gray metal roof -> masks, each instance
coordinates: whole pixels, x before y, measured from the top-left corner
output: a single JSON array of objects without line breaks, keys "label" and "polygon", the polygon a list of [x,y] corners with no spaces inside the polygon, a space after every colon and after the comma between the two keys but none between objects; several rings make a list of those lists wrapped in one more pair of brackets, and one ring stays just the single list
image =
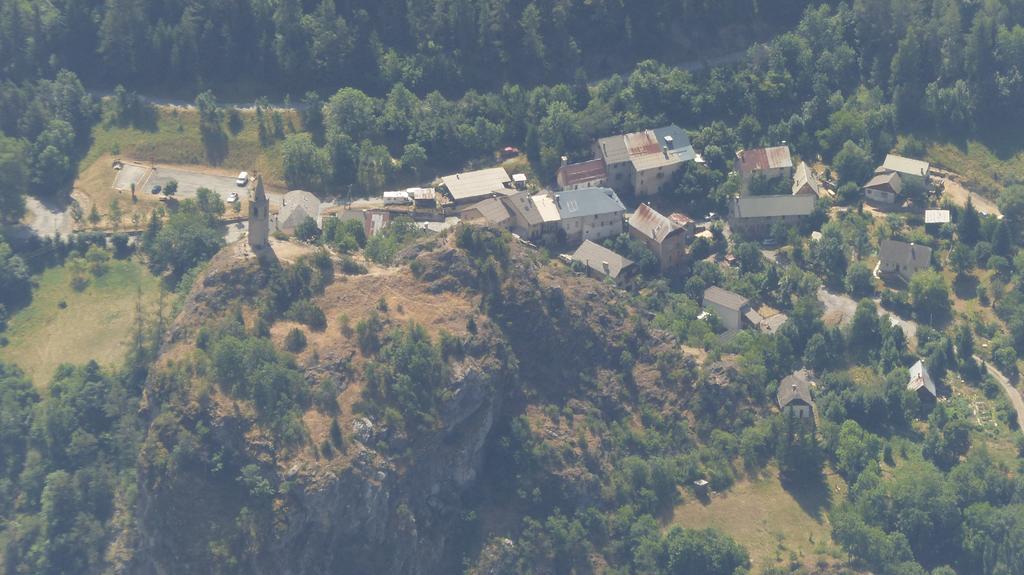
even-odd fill
[{"label": "gray metal roof", "polygon": [[561,219],[585,217],[595,215],[614,213],[625,213],[625,207],[615,192],[609,188],[600,188],[596,187],[562,191],[552,194]]},{"label": "gray metal roof", "polygon": [[796,401],[801,401],[809,405],[813,405],[813,402],[810,389],[811,389],[810,373],[805,370],[799,370],[786,377],[780,382],[777,394],[777,400],[781,409]]},{"label": "gray metal roof", "polygon": [[[585,240],[572,256],[574,261],[580,262],[599,273],[615,279],[625,270],[634,265],[632,261],[590,240]],[[608,266],[606,271],[605,264]]]},{"label": "gray metal roof", "polygon": [[745,196],[734,198],[730,204],[730,216],[738,218],[797,216],[807,216],[813,212],[817,197],[812,195],[768,195],[766,196]]},{"label": "gray metal roof", "polygon": [[908,390],[917,391],[924,387],[933,397],[937,395],[936,387],[922,359],[918,360],[910,369],[910,378],[907,387]]},{"label": "gray metal roof", "polygon": [[510,189],[505,185],[512,181],[504,168],[498,167],[449,175],[441,178],[443,184],[454,201],[459,202],[480,198],[496,193],[511,194]]},{"label": "gray metal roof", "polygon": [[900,192],[902,186],[901,179],[898,173],[894,172],[881,172],[874,175],[863,187],[866,188],[889,188],[896,193]]},{"label": "gray metal roof", "polygon": [[303,190],[294,190],[287,193],[283,198],[283,206],[277,217],[277,228],[281,230],[291,230],[296,228],[308,217],[318,220],[320,205],[319,199],[311,193]]},{"label": "gray metal roof", "polygon": [[728,309],[739,311],[748,304],[747,298],[735,293],[716,286],[711,286],[705,290],[703,298],[705,305],[708,303],[713,303]]},{"label": "gray metal roof", "polygon": [[930,265],[932,252],[930,247],[894,240],[883,240],[880,245],[879,254],[880,261],[902,265],[908,265],[912,263],[919,265]]},{"label": "gray metal roof", "polygon": [[623,134],[601,138],[597,141],[601,155],[607,164],[616,164],[629,161],[630,157]]},{"label": "gray metal roof", "polygon": [[928,173],[930,166],[928,162],[912,159],[892,154],[888,154],[882,167],[887,170],[900,173],[923,177]]},{"label": "gray metal roof", "polygon": [[460,216],[465,220],[483,220],[491,224],[497,225],[501,225],[507,222],[511,216],[505,204],[499,198],[488,198],[484,200],[466,207],[459,212]]},{"label": "gray metal roof", "polygon": [[792,188],[792,193],[796,194],[802,191],[805,186],[809,186],[811,191],[816,195],[820,195],[820,185],[818,180],[812,169],[804,162],[800,162],[794,173],[794,182]]},{"label": "gray metal roof", "polygon": [[543,223],[542,215],[534,204],[528,191],[523,191],[512,195],[503,197],[502,200],[506,205],[513,212],[517,219],[521,219],[524,224],[529,225],[539,225]]}]

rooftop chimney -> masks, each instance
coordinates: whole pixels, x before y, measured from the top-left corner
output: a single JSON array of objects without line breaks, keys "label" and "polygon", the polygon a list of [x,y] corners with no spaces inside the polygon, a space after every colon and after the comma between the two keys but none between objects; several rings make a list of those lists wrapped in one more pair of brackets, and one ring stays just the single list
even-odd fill
[{"label": "rooftop chimney", "polygon": [[665,146],[669,149],[674,149],[674,138],[670,135],[666,135],[664,138]]},{"label": "rooftop chimney", "polygon": [[606,275],[610,274],[610,266],[608,261],[602,261],[602,265],[604,272]]},{"label": "rooftop chimney", "polygon": [[795,382],[793,385],[792,383],[792,390],[795,391],[796,391],[798,386]]},{"label": "rooftop chimney", "polygon": [[561,209],[560,200],[560,194],[556,194],[555,193],[554,198],[556,205],[557,208]]},{"label": "rooftop chimney", "polygon": [[669,157],[669,151],[668,153],[669,148],[668,146],[664,146],[663,149],[663,154],[666,159]]},{"label": "rooftop chimney", "polygon": [[568,163],[568,159],[567,156],[563,156],[565,155],[561,156],[561,166],[565,167]]}]

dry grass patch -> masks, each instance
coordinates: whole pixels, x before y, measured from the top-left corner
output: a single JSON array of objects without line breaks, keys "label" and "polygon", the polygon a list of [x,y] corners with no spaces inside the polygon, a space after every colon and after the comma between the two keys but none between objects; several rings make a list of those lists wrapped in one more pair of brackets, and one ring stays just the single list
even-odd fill
[{"label": "dry grass patch", "polygon": [[[197,111],[174,106],[156,106],[156,128],[152,130],[98,124],[93,131],[93,146],[80,164],[80,170],[84,170],[102,156],[109,155],[149,162],[189,165],[214,165],[230,172],[258,168],[268,182],[283,182],[281,151],[281,138],[264,146],[260,145],[255,112],[250,110],[239,111],[243,128],[234,134],[225,123],[226,149],[218,150],[212,158],[201,137]],[[301,125],[297,112],[290,110],[282,111],[286,135],[299,131]]]},{"label": "dry grass patch", "polygon": [[93,359],[104,366],[119,365],[125,355],[135,326],[137,297],[140,292],[145,317],[153,318],[159,295],[159,280],[139,263],[129,260],[113,260],[106,275],[91,277],[88,286],[80,293],[70,286],[71,272],[64,267],[51,268],[38,277],[39,286],[34,292],[31,304],[14,315],[5,334],[10,344],[0,349],[0,359],[18,364],[39,388],[46,386],[58,365],[62,363],[83,363]]},{"label": "dry grass patch", "polygon": [[749,551],[752,562],[752,573],[760,573],[764,568],[774,565],[786,566],[792,563],[810,567],[821,561],[831,564],[842,562],[844,555],[831,539],[831,528],[828,518],[828,506],[838,504],[846,490],[844,482],[835,475],[829,475],[822,493],[801,494],[784,490],[773,468],[759,479],[739,482],[727,492],[713,494],[707,503],[691,499],[675,508],[671,524],[691,528],[716,528],[728,534]]},{"label": "dry grass patch", "polygon": [[971,140],[961,147],[950,143],[934,144],[928,148],[927,159],[939,167],[944,168],[962,175],[964,184],[969,190],[995,198],[1008,185],[1019,183],[1024,172],[1024,152],[1016,152],[1001,157],[991,148],[980,142]]}]

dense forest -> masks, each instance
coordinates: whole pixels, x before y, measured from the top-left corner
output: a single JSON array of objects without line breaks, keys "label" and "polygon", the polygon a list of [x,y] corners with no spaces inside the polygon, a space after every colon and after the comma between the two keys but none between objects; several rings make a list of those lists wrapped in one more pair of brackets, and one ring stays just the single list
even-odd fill
[{"label": "dense forest", "polygon": [[86,82],[111,85],[118,83],[149,93],[156,87],[220,85],[239,81],[284,93],[315,89],[332,91],[345,85],[379,93],[399,82],[419,92],[441,90],[449,92],[498,87],[505,81],[516,83],[557,82],[584,67],[600,75],[647,57],[661,57],[679,50],[697,60],[704,58],[703,46],[720,42],[714,31],[791,24],[809,2],[805,0],[780,0],[763,7],[757,0],[732,0],[725,2],[646,0],[642,2],[561,0],[415,1],[315,0],[171,2],[148,0],[64,0],[42,4],[5,0],[0,6],[0,57],[4,75],[16,80],[51,74],[64,67],[78,73]]},{"label": "dense forest", "polygon": [[[0,224],[19,220],[26,195],[65,200],[98,122],[147,127],[154,109],[141,95],[194,94],[204,142],[219,143],[233,116],[214,94],[252,91],[262,143],[280,140],[287,184],[333,195],[349,186],[369,195],[398,182],[429,180],[441,170],[485,163],[504,145],[521,146],[541,181],[550,180],[562,156],[585,159],[595,137],[673,122],[685,127],[707,164],[686,167],[666,192],[696,214],[720,209],[739,183],[729,174],[734,150],[786,141],[802,159],[821,158],[836,178],[835,204],[854,207],[831,221],[824,205],[798,231],[775,233],[791,260],[767,260],[757,245],[721,236],[694,244],[701,256],[732,249],[734,269],[700,261],[673,283],[656,279],[654,255],[623,235],[609,244],[641,264],[644,289],[626,294],[539,271],[547,254],[528,255],[507,237],[463,228],[445,249],[402,221],[370,239],[351,221],[303,229],[300,239],[343,255],[339,275],[325,251],[267,273],[221,269],[217,281],[246,290],[236,299],[196,280],[223,244],[216,225],[224,203],[206,193],[148,221],[137,245],[114,239],[119,258],[134,252],[178,294],[175,314],[188,302],[195,315],[168,333],[171,317],[138,317],[127,359],[116,366],[64,366],[40,389],[15,366],[0,362],[0,541],[5,573],[139,572],[179,554],[196,571],[241,573],[282,556],[285,512],[300,505],[302,490],[273,464],[301,457],[327,466],[358,459],[373,473],[419,471],[457,434],[445,435],[462,376],[483,364],[494,377],[480,384],[493,407],[478,485],[463,492],[423,493],[392,486],[398,505],[386,528],[395,538],[333,546],[334,571],[386,565],[401,572],[410,532],[452,531],[460,541],[437,542],[435,564],[476,573],[747,573],[749,552],[717,530],[662,529],[661,519],[704,478],[715,491],[776,469],[791,491],[820,492],[829,473],[849,488],[844,501],[830,512],[832,538],[855,568],[893,575],[1024,573],[1024,484],[1017,469],[979,442],[965,411],[952,404],[929,408],[905,389],[911,342],[874,307],[920,322],[913,345],[937,377],[962,378],[986,399],[1001,393],[975,358],[975,336],[989,340],[992,364],[1013,376],[1024,349],[1024,258],[1018,252],[1024,215],[1024,177],[1007,178],[995,190],[1003,220],[949,204],[954,223],[931,235],[899,218],[873,218],[857,211],[861,185],[886,153],[924,154],[923,140],[981,138],[1012,150],[1024,119],[1024,0],[695,1],[559,0],[302,1],[0,0]],[[940,271],[920,273],[904,290],[877,293],[865,257],[883,237],[933,245],[958,280],[984,269],[987,316],[962,320]],[[101,235],[40,241],[19,252],[0,240],[0,327],[32,297],[34,275],[47,267],[103,259]],[[403,266],[436,297],[451,292],[475,301],[456,333],[430,334],[375,289],[356,253],[378,266]],[[744,333],[724,343],[699,315],[704,288],[717,284],[790,315],[778,334]],[[817,428],[809,429],[771,412],[777,381],[802,366],[819,372]],[[826,327],[816,294],[820,286],[860,300],[849,327]],[[678,65],[701,58],[702,45],[733,51],[736,37],[772,36],[727,65],[689,70]],[[323,303],[347,282],[373,291],[367,316],[353,321]],[[345,385],[367,386],[350,409],[386,428],[376,434],[341,425],[337,395]],[[302,127],[287,133],[264,97],[294,97]],[[494,514],[511,523],[509,543],[477,532]],[[315,345],[327,332],[344,343],[344,358]],[[677,352],[682,343],[709,353],[703,366]],[[998,424],[1012,420],[1009,406],[998,404]],[[305,415],[327,430],[315,439]],[[910,203],[925,206],[924,190],[915,190]],[[827,563],[820,573],[849,572]],[[190,526],[188,511],[206,520]]]}]

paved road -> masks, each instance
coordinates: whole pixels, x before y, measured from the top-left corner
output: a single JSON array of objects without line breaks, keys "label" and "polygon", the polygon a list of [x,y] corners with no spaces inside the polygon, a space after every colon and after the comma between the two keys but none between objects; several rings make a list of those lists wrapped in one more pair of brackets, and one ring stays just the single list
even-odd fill
[{"label": "paved road", "polygon": [[1008,397],[1017,415],[1018,429],[1024,429],[1024,399],[1016,388],[1009,379],[989,363],[984,361],[979,356],[975,355],[974,360],[985,365],[989,373],[1000,385]]}]

